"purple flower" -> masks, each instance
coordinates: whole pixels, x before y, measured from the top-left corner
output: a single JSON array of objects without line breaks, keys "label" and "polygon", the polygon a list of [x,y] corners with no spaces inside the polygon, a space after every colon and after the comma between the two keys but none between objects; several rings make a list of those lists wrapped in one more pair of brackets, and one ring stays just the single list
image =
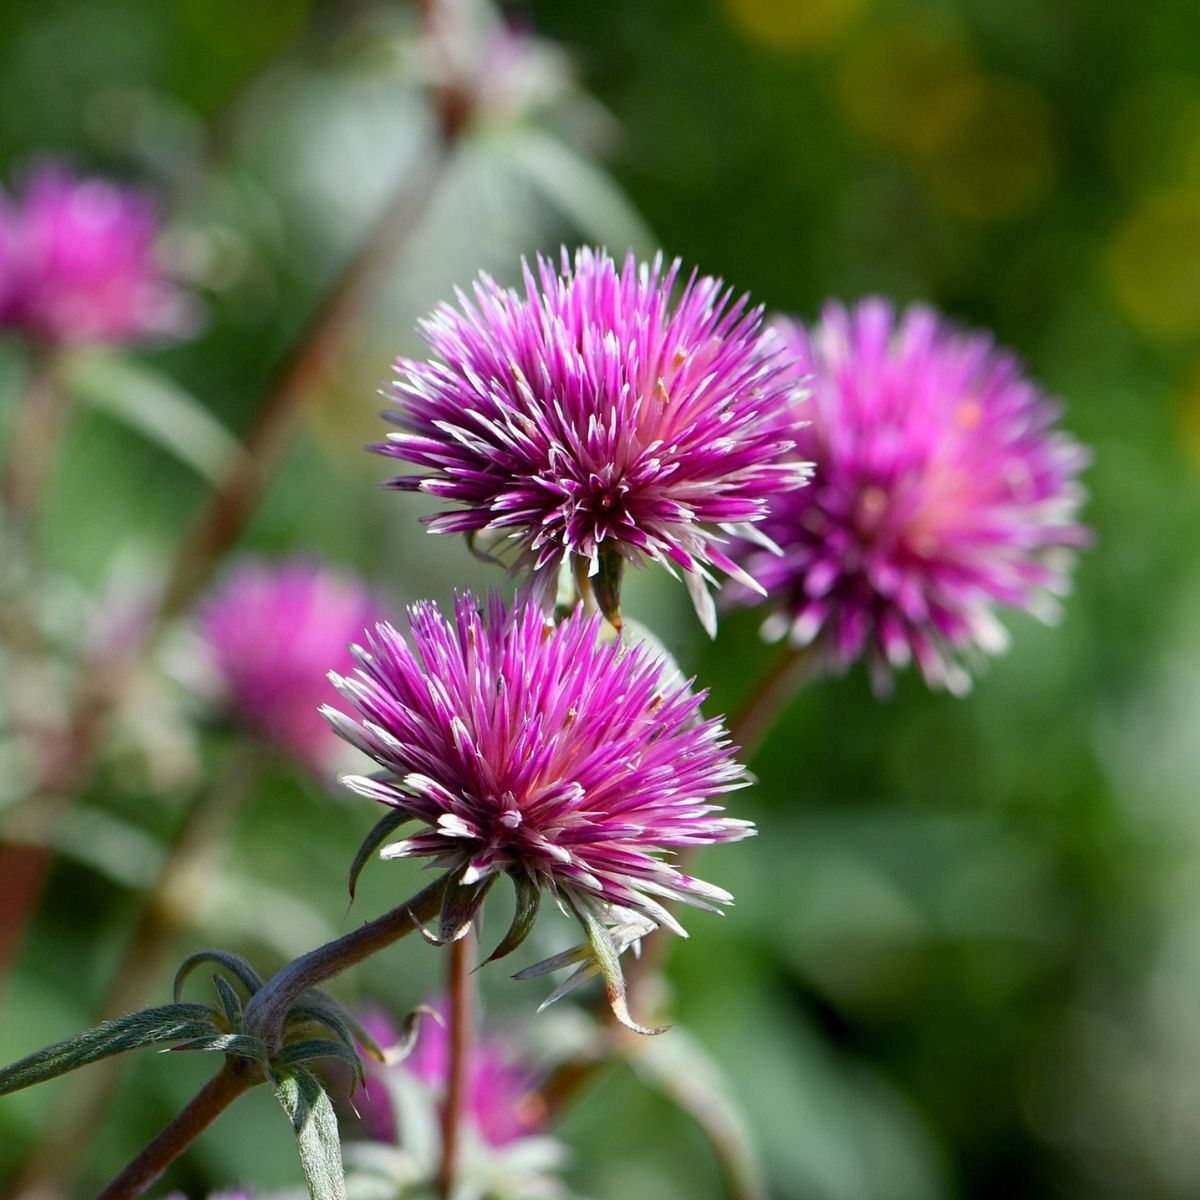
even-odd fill
[{"label": "purple flower", "polygon": [[[496,1039],[482,1039],[472,1045],[465,1112],[485,1142],[492,1147],[503,1146],[538,1132],[545,1117],[545,1107],[535,1092],[538,1076],[531,1068],[516,1061],[503,1042]],[[434,1019],[423,1020],[413,1052],[397,1066],[383,1066],[367,1055],[363,1058],[368,1084],[367,1093],[355,1102],[368,1135],[372,1140],[395,1143],[398,1139],[397,1120],[385,1082],[389,1072],[404,1071],[426,1083],[441,1101],[448,1083],[450,1063],[449,1035],[445,1025]],[[379,1045],[387,1047],[397,1042],[400,1033],[387,1017],[376,1011],[364,1017],[363,1025]],[[445,1004],[438,1004],[435,1009],[444,1014]]]},{"label": "purple flower", "polygon": [[567,560],[590,580],[604,613],[619,622],[619,579],[625,562],[649,559],[682,569],[706,629],[715,629],[715,612],[706,586],[714,566],[754,586],[722,549],[725,536],[764,518],[767,496],[796,485],[804,469],[790,459],[794,438],[791,402],[798,383],[774,336],[760,332],[760,315],[713,278],[691,276],[672,310],[669,297],[681,264],[640,266],[630,254],[620,270],[606,253],[581,249],[572,263],[564,249],[559,270],[539,256],[536,275],[525,265],[525,295],[498,287],[486,274],[475,286],[475,304],[459,292],[460,311],[442,305],[420,328],[438,358],[432,361],[399,360],[391,395],[399,407],[388,417],[403,429],[372,449],[426,469],[426,474],[395,477],[388,486],[426,493],[459,507],[428,519],[431,532],[491,535],[514,543],[517,567],[533,571],[533,596],[544,605],[554,597],[560,566]]},{"label": "purple flower", "polygon": [[31,170],[19,200],[0,197],[0,324],[44,341],[116,343],[183,334],[194,324],[195,312],[191,300],[168,281],[155,259],[154,244],[160,225],[154,207],[144,195],[99,178],[77,178],[59,165],[42,165]]},{"label": "purple flower", "polygon": [[729,893],[680,872],[666,857],[674,848],[740,839],[753,831],[749,822],[724,817],[709,799],[747,784],[746,771],[733,760],[722,723],[699,718],[700,695],[665,681],[661,661],[618,640],[600,641],[601,620],[578,609],[559,626],[548,624],[534,604],[508,612],[494,594],[484,618],[469,595],[463,595],[451,623],[429,602],[410,608],[411,643],[388,624],[379,624],[367,650],[354,648],[360,667],[353,677],[332,676],[343,697],[358,711],[355,720],[333,709],[326,714],[336,730],[384,768],[376,776],[343,776],[347,786],[425,827],[381,851],[384,858],[428,857],[454,874],[442,920],[442,939],[460,936],[469,926],[469,916],[498,872],[508,872],[519,889],[518,918],[498,953],[511,951],[527,933],[543,888],[578,916],[591,938],[613,946],[604,926],[612,905],[684,934],[660,898],[708,908],[731,901]]},{"label": "purple flower", "polygon": [[[1003,649],[1007,637],[992,611],[1003,604],[1050,617],[1058,608],[1052,597],[1067,592],[1071,549],[1087,544],[1089,534],[1075,519],[1084,494],[1076,478],[1089,459],[1086,449],[1054,427],[1060,410],[985,333],[958,331],[930,308],[914,305],[898,316],[887,301],[872,298],[849,309],[832,303],[811,332],[795,321],[780,322],[783,340],[813,374],[808,427],[800,434],[799,449],[816,463],[812,485],[774,498],[762,531],[784,551],[777,557],[745,544],[740,561],[766,588],[776,611],[763,629],[771,638],[787,635],[798,648],[811,645],[822,668],[838,673],[865,653],[878,691],[889,690],[892,673],[915,659],[929,684],[960,692],[970,687],[963,659]],[[734,588],[734,603],[757,603],[747,590]]]},{"label": "purple flower", "polygon": [[222,701],[232,715],[261,736],[323,776],[332,772],[340,745],[319,713],[321,704],[336,697],[326,677],[330,662],[351,666],[349,644],[360,635],[363,625],[378,619],[380,609],[361,581],[304,559],[279,564],[250,559],[235,568],[201,607],[197,621],[218,678]]}]

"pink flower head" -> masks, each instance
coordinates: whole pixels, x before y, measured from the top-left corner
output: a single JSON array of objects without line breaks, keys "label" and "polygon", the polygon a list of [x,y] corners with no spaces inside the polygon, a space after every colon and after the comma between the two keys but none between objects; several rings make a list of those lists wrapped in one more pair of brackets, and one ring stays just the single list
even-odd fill
[{"label": "pink flower head", "polygon": [[363,584],[356,579],[303,559],[278,564],[250,559],[235,568],[199,611],[199,628],[219,678],[223,699],[230,713],[262,737],[322,775],[330,773],[340,745],[320,715],[320,705],[335,696],[326,675],[330,662],[351,665],[349,643],[359,636],[364,625],[379,617],[379,608]]},{"label": "pink flower head", "polygon": [[154,243],[160,225],[153,205],[144,195],[100,178],[77,178],[60,166],[44,165],[31,170],[19,200],[0,199],[0,324],[44,341],[119,343],[186,333],[195,317],[191,300],[169,282],[154,257]]},{"label": "pink flower head", "polygon": [[558,627],[548,623],[534,604],[508,612],[493,593],[484,617],[468,594],[458,597],[452,622],[428,602],[410,608],[411,642],[387,624],[379,624],[367,650],[354,648],[360,667],[353,677],[332,676],[344,699],[358,711],[355,718],[327,709],[333,728],[384,768],[374,776],[343,776],[350,789],[391,807],[424,828],[382,850],[385,858],[426,857],[453,873],[441,926],[444,940],[466,933],[468,917],[499,872],[508,872],[525,898],[502,952],[510,952],[528,931],[540,892],[546,888],[599,939],[611,905],[684,934],[658,897],[708,908],[731,901],[727,892],[684,874],[666,860],[673,848],[736,840],[752,833],[751,823],[722,816],[710,798],[747,784],[745,770],[733,760],[722,723],[699,718],[700,695],[665,681],[662,661],[617,640],[599,641],[600,616],[587,617],[580,607]]},{"label": "pink flower head", "polygon": [[[1025,608],[1046,618],[1057,609],[1052,597],[1067,592],[1070,550],[1088,543],[1088,533],[1075,519],[1084,494],[1076,478],[1089,459],[1085,448],[1054,427],[1060,411],[987,334],[957,330],[929,308],[915,304],[898,316],[888,302],[871,298],[851,309],[831,303],[811,332],[795,321],[780,322],[783,340],[813,374],[808,427],[800,434],[800,451],[816,463],[812,485],[774,498],[762,531],[784,551],[778,558],[745,544],[741,562],[766,588],[776,611],[764,628],[769,637],[789,636],[796,646],[812,645],[823,668],[838,673],[865,653],[879,691],[889,689],[892,673],[915,658],[928,683],[961,693],[970,683],[960,658],[1003,648],[1007,637],[992,612],[997,605]],[[733,589],[734,603],[757,603],[745,589]]]},{"label": "pink flower head", "polygon": [[[492,1147],[503,1146],[539,1132],[546,1110],[534,1092],[539,1077],[531,1068],[516,1061],[502,1041],[486,1038],[472,1044],[465,1112],[485,1142]],[[373,1086],[391,1071],[405,1071],[426,1083],[441,1101],[449,1079],[450,1051],[448,1028],[434,1018],[423,1020],[413,1052],[399,1065],[387,1068],[366,1055],[363,1060],[368,1082],[367,1093],[355,1102],[368,1134],[374,1141],[397,1142],[396,1117],[385,1086]],[[400,1035],[390,1020],[378,1012],[365,1017],[363,1025],[380,1046],[394,1045]],[[437,1011],[445,1013],[445,1005],[437,1005]]]},{"label": "pink flower head", "polygon": [[544,604],[554,597],[560,566],[568,560],[590,577],[604,613],[619,622],[619,579],[625,562],[647,559],[682,568],[706,629],[715,630],[715,612],[707,588],[713,566],[755,585],[721,548],[725,535],[763,519],[767,496],[796,485],[804,469],[789,459],[794,443],[792,400],[798,382],[774,335],[760,331],[760,315],[713,278],[691,275],[673,309],[669,298],[681,265],[638,264],[631,253],[620,270],[605,252],[581,249],[572,262],[564,249],[559,270],[539,256],[536,273],[524,266],[525,295],[499,287],[485,274],[475,286],[475,304],[459,292],[460,311],[443,305],[420,326],[436,360],[399,360],[390,395],[399,407],[388,417],[402,429],[372,449],[426,469],[426,474],[394,477],[388,487],[423,492],[459,507],[428,519],[431,532],[492,535],[515,543],[518,568],[532,569],[534,597]]}]

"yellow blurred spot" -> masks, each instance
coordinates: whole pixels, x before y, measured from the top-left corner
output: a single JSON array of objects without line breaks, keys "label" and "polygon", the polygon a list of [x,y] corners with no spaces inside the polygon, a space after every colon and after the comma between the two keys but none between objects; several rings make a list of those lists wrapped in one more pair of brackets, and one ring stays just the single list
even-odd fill
[{"label": "yellow blurred spot", "polygon": [[936,153],[957,135],[976,106],[978,76],[969,45],[954,26],[929,18],[909,18],[875,28],[848,52],[838,76],[838,96],[851,125],[867,139],[908,156],[924,158]]},{"label": "yellow blurred spot", "polygon": [[1002,220],[1019,215],[1040,201],[1052,185],[1057,168],[1055,121],[1052,109],[1040,92],[1021,80],[997,76],[981,76],[966,114],[924,166],[923,173],[933,194],[947,208],[960,217],[978,221]]},{"label": "yellow blurred spot", "polygon": [[840,34],[863,8],[867,0],[723,0],[732,20],[744,34],[772,49],[787,51],[803,50],[828,43]]},{"label": "yellow blurred spot", "polygon": [[1200,189],[1180,189],[1146,196],[1118,227],[1108,251],[1108,273],[1118,303],[1130,321],[1145,332],[1168,338],[1186,336],[1200,331]]},{"label": "yellow blurred spot", "polygon": [[955,414],[955,420],[957,427],[967,432],[974,429],[979,425],[982,416],[982,406],[978,400],[972,399],[962,402],[958,407]]},{"label": "yellow blurred spot", "polygon": [[1186,375],[1178,400],[1178,422],[1184,447],[1194,465],[1200,466],[1200,362],[1195,362]]},{"label": "yellow blurred spot", "polygon": [[1166,187],[1200,183],[1200,83],[1193,77],[1177,74],[1161,73],[1143,80],[1119,97],[1110,121],[1108,148],[1115,170],[1125,184],[1131,187]]}]

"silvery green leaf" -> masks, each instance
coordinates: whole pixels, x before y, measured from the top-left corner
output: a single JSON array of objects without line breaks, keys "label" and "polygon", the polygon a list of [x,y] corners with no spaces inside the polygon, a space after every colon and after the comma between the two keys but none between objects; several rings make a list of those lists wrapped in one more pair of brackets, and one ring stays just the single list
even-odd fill
[{"label": "silvery green leaf", "polygon": [[221,975],[213,974],[212,980],[231,1030],[236,1030],[240,1028],[243,1008],[241,1001],[233,987]]},{"label": "silvery green leaf", "polygon": [[239,443],[196,398],[171,379],[144,364],[100,350],[75,350],[67,357],[65,367],[66,384],[73,394],[165,449],[214,486],[220,483],[244,450]]},{"label": "silvery green leaf", "polygon": [[516,904],[513,919],[507,932],[499,944],[480,966],[507,956],[523,944],[534,924],[540,908],[541,890],[536,881],[522,870],[511,870],[509,875],[514,884]]},{"label": "silvery green leaf", "polygon": [[367,862],[382,844],[398,827],[411,818],[406,812],[398,809],[390,809],[372,828],[360,846],[351,865],[349,875],[349,892],[352,904],[355,898],[358,879]]},{"label": "silvery green leaf", "polygon": [[216,1011],[208,1005],[192,1003],[178,1003],[146,1009],[120,1017],[41,1050],[0,1071],[0,1096],[63,1074],[118,1053],[148,1045],[207,1036],[216,1032]]},{"label": "silvery green leaf", "polygon": [[336,1117],[329,1097],[316,1077],[303,1067],[293,1067],[288,1070],[274,1072],[272,1078],[276,1096],[291,1122],[296,1137],[300,1160],[311,1200],[347,1200]]},{"label": "silvery green leaf", "polygon": [[253,995],[262,985],[263,981],[248,961],[240,956],[225,951],[213,949],[197,952],[187,958],[180,966],[176,974],[173,987],[174,998],[178,1001],[182,993],[183,986],[187,978],[196,967],[204,963],[214,963],[224,968],[242,984],[249,995]]},{"label": "silvery green leaf", "polygon": [[496,874],[491,874],[481,880],[462,882],[468,872],[464,872],[447,884],[443,896],[436,943],[444,945],[461,939],[470,929],[481,904],[496,880]]},{"label": "silvery green leaf", "polygon": [[191,1039],[173,1047],[168,1048],[168,1052],[218,1052],[259,1061],[265,1064],[269,1061],[266,1045],[260,1039],[240,1033],[215,1033]]}]

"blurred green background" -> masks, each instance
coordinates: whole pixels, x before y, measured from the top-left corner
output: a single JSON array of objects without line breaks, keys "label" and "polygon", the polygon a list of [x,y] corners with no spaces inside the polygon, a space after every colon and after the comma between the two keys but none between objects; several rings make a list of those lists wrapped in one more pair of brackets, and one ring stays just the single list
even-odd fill
[{"label": "blurred green background", "polygon": [[[990,327],[1066,405],[1065,426],[1096,450],[1085,517],[1097,529],[1060,628],[1012,618],[1013,646],[960,702],[904,677],[893,701],[875,702],[862,672],[806,689],[753,764],[760,785],[736,799],[761,836],[706,857],[700,874],[734,890],[738,906],[723,920],[696,914],[670,963],[676,1014],[720,1063],[758,1141],[779,1200],[936,1200],[947,1198],[1200,1196],[1200,509],[1200,8],[1191,0],[1128,5],[1112,0],[609,0],[604,5],[542,0],[509,6],[512,18],[560,47],[522,66],[510,107],[468,133],[426,207],[396,241],[390,273],[313,402],[245,542],[259,552],[306,550],[361,569],[395,602],[501,582],[452,540],[427,538],[415,523],[423,502],[378,492],[387,467],[358,448],[380,432],[376,391],[396,354],[418,351],[414,320],[483,267],[512,280],[520,254],[584,240],[677,254],[777,309],[812,318],[825,297],[929,299],[963,321]],[[169,211],[172,261],[203,290],[209,324],[195,342],[139,355],[143,380],[172,380],[235,431],[247,428],[267,380],[386,195],[421,170],[432,116],[409,50],[414,15],[405,4],[292,0],[19,0],[0,9],[0,152],[5,173],[45,151],[157,187]],[[167,645],[80,812],[0,1017],[0,1059],[7,1061],[84,1026],[122,941],[153,846],[173,827],[183,796],[226,747],[189,728]],[[345,916],[344,869],[375,814],[276,765],[257,795],[188,948],[219,941],[271,965],[413,891],[416,868],[384,863],[369,869],[355,915]],[[48,558],[64,578],[64,622],[83,618],[92,592],[135,575],[185,529],[207,486],[195,472],[97,408],[73,421],[47,516]],[[681,1200],[722,1195],[707,1149],[690,1122],[616,1067],[568,1114],[569,1182],[582,1196]],[[726,619],[716,643],[705,642],[681,589],[649,573],[636,579],[626,609],[652,626],[711,691],[710,712],[734,711],[771,658],[751,613]],[[201,1142],[171,1180],[193,1195],[243,1179],[264,1188],[297,1181],[293,1146],[269,1099],[256,1094]],[[144,1054],[100,1137],[83,1196],[119,1167],[206,1074],[209,1063]],[[437,954],[409,942],[360,971],[342,991],[412,1005],[436,987]],[[67,1079],[0,1102],[0,1180],[73,1085]],[[480,977],[492,1015],[525,1022],[546,990],[494,968]],[[18,351],[0,349],[3,378],[17,377]]]}]

